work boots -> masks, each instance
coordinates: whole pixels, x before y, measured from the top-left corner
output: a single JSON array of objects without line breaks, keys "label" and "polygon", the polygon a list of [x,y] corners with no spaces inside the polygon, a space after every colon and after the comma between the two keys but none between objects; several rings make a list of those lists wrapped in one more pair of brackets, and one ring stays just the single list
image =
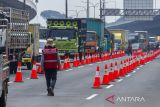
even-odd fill
[{"label": "work boots", "polygon": [[51,88],[47,89],[48,93],[47,92],[47,96],[54,96],[54,94]]}]

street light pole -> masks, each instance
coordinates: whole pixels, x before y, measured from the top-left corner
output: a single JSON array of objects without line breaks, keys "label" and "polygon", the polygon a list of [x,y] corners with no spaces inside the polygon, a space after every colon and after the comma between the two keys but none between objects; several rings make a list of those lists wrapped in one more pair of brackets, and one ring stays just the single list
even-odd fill
[{"label": "street light pole", "polygon": [[77,6],[75,7],[80,7],[84,9],[86,12],[86,16],[87,18],[87,14],[88,14],[86,6]]},{"label": "street light pole", "polygon": [[91,5],[93,6],[89,6],[94,8],[94,19],[95,17],[95,10],[99,3],[94,4],[90,2]]},{"label": "street light pole", "polygon": [[87,18],[89,18],[89,0],[87,0]]},{"label": "street light pole", "polygon": [[83,11],[86,11],[84,10],[78,10],[80,11],[76,10],[68,10],[71,11],[75,12],[75,13],[74,17],[75,15],[77,19],[79,17],[79,13]]},{"label": "street light pole", "polygon": [[100,0],[100,19],[102,19],[102,1]]},{"label": "street light pole", "polygon": [[66,0],[65,7],[66,7],[65,11],[66,11],[65,17],[68,18],[68,0]]},{"label": "street light pole", "polygon": [[26,9],[26,0],[22,0],[25,2],[23,2],[24,6],[23,7],[25,11]]}]

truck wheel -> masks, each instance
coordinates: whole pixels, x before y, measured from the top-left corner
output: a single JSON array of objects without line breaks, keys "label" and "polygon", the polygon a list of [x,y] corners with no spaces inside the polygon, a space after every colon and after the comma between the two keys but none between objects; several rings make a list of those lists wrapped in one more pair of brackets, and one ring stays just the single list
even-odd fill
[{"label": "truck wheel", "polygon": [[27,66],[28,70],[31,70],[33,66],[32,63],[27,63]]},{"label": "truck wheel", "polygon": [[7,86],[8,87],[6,82],[5,81],[4,87],[5,87],[3,91],[2,90],[2,94],[0,100],[0,107],[6,107],[7,97],[7,88],[8,90]]}]

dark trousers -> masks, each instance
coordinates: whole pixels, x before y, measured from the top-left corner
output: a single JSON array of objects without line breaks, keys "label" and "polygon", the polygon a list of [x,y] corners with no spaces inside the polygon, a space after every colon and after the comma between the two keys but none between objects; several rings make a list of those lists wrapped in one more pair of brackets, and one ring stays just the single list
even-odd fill
[{"label": "dark trousers", "polygon": [[10,74],[13,74],[17,72],[17,63],[19,62],[16,61],[14,62],[10,62]]},{"label": "dark trousers", "polygon": [[56,83],[57,77],[57,70],[49,69],[45,69],[45,75],[46,79],[47,89],[51,88],[54,89]]}]

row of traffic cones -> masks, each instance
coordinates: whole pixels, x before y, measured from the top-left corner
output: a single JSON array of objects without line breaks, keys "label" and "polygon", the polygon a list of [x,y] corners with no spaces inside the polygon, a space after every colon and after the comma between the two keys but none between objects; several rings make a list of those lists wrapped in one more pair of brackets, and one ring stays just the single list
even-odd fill
[{"label": "row of traffic cones", "polygon": [[101,73],[100,72],[100,66],[97,66],[96,69],[96,74],[94,78],[93,85],[93,87],[94,89],[101,88],[101,85],[108,85],[116,79],[118,79],[125,76],[126,75],[131,72],[136,68],[141,65],[153,60],[154,59],[159,55],[160,55],[160,50],[156,50],[158,51],[151,52],[148,54],[144,54],[139,56],[135,56],[130,58],[128,58],[124,60],[120,61],[120,63],[116,62],[113,64],[114,63],[110,63],[110,71],[108,70],[108,66],[109,65],[105,64],[104,69],[104,73],[103,78],[101,83],[101,79],[99,74]]},{"label": "row of traffic cones", "polygon": [[64,60],[64,64],[62,65],[61,63],[60,67],[60,71],[69,69],[69,68],[73,67],[77,67],[82,65],[94,63],[102,61],[108,60],[112,58],[116,58],[124,56],[124,52],[122,51],[116,51],[114,54],[114,51],[112,57],[110,57],[110,54],[106,52],[107,53],[102,53],[100,58],[100,53],[90,54],[86,54],[85,58],[84,59],[84,54],[82,54],[82,58],[80,62],[79,55],[77,54],[78,55],[74,55],[73,65],[71,64],[70,59],[69,57],[65,57]]}]

